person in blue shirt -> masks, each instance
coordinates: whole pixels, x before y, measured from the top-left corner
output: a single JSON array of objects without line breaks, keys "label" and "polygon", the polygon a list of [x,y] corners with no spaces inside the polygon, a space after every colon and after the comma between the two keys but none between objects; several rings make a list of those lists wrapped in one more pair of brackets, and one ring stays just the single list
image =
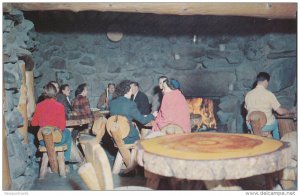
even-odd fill
[{"label": "person in blue shirt", "polygon": [[121,115],[127,117],[130,123],[130,129],[129,133],[127,137],[123,139],[125,144],[131,144],[135,142],[135,141],[139,139],[139,135],[138,131],[134,125],[132,121],[135,120],[144,125],[148,123],[153,120],[157,114],[157,111],[152,114],[146,115],[142,115],[138,109],[137,104],[133,101],[131,99],[132,94],[133,96],[133,91],[130,85],[133,82],[129,80],[124,80],[119,83],[116,87],[116,98],[112,100],[109,104],[110,110],[110,115]]}]

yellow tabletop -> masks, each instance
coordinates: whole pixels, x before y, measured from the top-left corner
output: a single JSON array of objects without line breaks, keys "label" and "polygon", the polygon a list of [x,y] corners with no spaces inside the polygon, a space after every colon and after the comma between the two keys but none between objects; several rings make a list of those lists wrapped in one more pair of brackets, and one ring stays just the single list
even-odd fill
[{"label": "yellow tabletop", "polygon": [[217,133],[202,132],[200,133],[196,133],[173,135],[169,135],[155,138],[147,140],[141,140],[141,145],[145,152],[166,157],[181,159],[192,160],[216,160],[249,157],[270,153],[275,151],[283,147],[283,143],[279,141],[267,138],[249,134],[239,134]]}]

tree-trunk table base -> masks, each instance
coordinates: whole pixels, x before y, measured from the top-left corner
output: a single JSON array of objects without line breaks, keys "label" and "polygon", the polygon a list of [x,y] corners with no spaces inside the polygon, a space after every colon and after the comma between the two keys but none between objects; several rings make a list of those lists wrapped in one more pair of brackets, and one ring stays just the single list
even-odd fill
[{"label": "tree-trunk table base", "polygon": [[[197,180],[203,181],[208,189],[225,190],[241,190],[236,181],[236,180],[257,175],[272,173],[283,169],[288,166],[289,160],[291,156],[291,147],[286,143],[271,139],[250,134],[203,133],[195,133],[163,136],[147,140],[141,140],[137,145],[137,161],[139,165],[144,167],[145,170],[157,175],[165,177],[173,177],[178,179]],[[147,182],[147,186],[153,188],[158,187],[158,177],[151,176]]]}]

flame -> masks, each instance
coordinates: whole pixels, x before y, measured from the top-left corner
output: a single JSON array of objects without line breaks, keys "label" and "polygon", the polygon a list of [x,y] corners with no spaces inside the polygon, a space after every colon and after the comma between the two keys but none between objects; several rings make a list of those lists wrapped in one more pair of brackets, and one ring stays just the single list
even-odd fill
[{"label": "flame", "polygon": [[195,98],[191,99],[187,99],[188,107],[189,105],[189,110],[190,114],[197,114],[201,115],[201,118],[198,118],[197,121],[192,122],[192,127],[196,125],[200,128],[201,126],[202,128],[204,124],[207,128],[211,128],[216,129],[216,121],[213,110],[214,108],[213,104],[213,100],[205,98]]}]

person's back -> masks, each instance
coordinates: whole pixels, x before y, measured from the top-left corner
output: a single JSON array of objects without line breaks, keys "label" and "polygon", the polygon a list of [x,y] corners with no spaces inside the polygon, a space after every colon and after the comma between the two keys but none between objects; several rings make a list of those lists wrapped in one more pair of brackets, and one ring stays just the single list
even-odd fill
[{"label": "person's back", "polygon": [[33,125],[42,127],[45,126],[54,126],[59,128],[62,132],[65,128],[66,121],[65,118],[64,106],[60,103],[58,102],[54,99],[45,99],[45,100],[37,104],[36,110],[33,117],[32,124]]},{"label": "person's back", "polygon": [[256,111],[260,111],[265,113],[267,118],[267,124],[270,124],[274,122],[275,118],[272,112],[272,110],[276,111],[280,106],[280,104],[277,100],[273,93],[266,89],[262,86],[261,85],[257,85],[254,89],[247,93],[245,99],[246,108],[248,111],[248,113],[246,118],[248,121],[248,117],[251,112]]}]

